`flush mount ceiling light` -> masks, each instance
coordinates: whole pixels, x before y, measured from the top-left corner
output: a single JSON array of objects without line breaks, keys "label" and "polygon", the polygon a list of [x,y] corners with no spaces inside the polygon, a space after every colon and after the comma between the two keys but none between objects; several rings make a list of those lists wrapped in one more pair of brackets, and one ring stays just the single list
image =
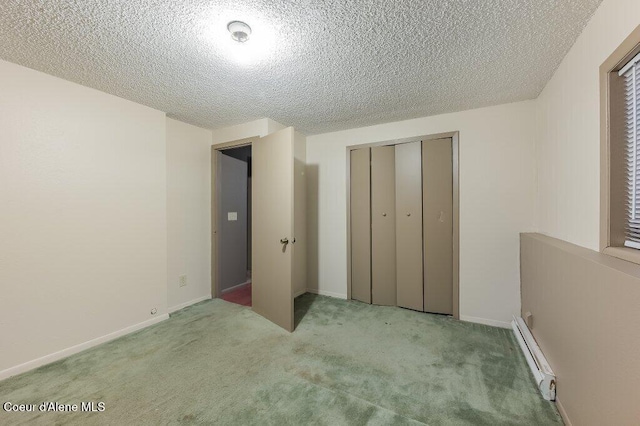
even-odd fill
[{"label": "flush mount ceiling light", "polygon": [[[233,10],[223,14],[215,10],[208,15],[204,15],[199,22],[200,27],[199,34],[202,38],[202,43],[210,47],[212,55],[222,60],[244,67],[252,67],[261,65],[265,61],[274,59],[273,54],[276,50],[276,29],[273,24],[257,13],[253,14],[246,10],[240,11]],[[287,46],[288,39],[281,41],[278,45],[279,50],[283,50],[283,46]]]},{"label": "flush mount ceiling light", "polygon": [[243,43],[247,41],[251,32],[251,28],[246,23],[239,21],[233,21],[228,23],[227,28],[231,35],[232,39],[238,42]]}]

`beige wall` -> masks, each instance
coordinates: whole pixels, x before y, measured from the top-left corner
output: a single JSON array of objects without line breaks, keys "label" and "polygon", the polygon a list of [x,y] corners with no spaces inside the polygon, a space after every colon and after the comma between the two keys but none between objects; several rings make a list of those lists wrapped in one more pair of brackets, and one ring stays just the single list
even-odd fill
[{"label": "beige wall", "polygon": [[638,359],[640,352],[640,334],[638,330],[640,319],[640,269],[634,264],[584,248],[539,234],[524,234],[521,238],[523,312],[532,312],[533,320],[531,330],[557,377],[557,393],[559,409],[572,424],[583,426],[618,425],[637,425],[640,418],[640,363]]},{"label": "beige wall", "polygon": [[2,335],[0,346],[0,378],[7,375],[7,369],[150,320],[166,318],[167,304],[166,285],[167,269],[166,170],[165,113],[7,62],[0,61],[0,221],[0,282],[2,286],[0,301],[0,320]]},{"label": "beige wall", "polygon": [[557,394],[560,408],[574,425],[637,424],[640,414],[638,407],[640,371],[637,355],[640,351],[637,328],[640,299],[640,268],[636,265],[599,254],[600,218],[600,116],[599,67],[618,46],[640,23],[640,3],[636,0],[604,0],[539,97],[536,101],[537,226],[540,232],[578,245],[584,248],[541,236],[523,236],[522,271],[522,311],[532,311],[534,318],[532,331],[558,377]]},{"label": "beige wall", "polygon": [[[210,263],[211,237],[210,206],[211,190],[210,186],[211,178],[210,150],[212,131],[167,118],[166,123],[167,155],[167,208],[168,270],[167,293],[169,310],[173,311],[191,303],[211,297],[211,272]],[[187,275],[187,286],[179,287],[179,279],[180,275]]]},{"label": "beige wall", "polygon": [[640,22],[640,2],[636,0],[604,0],[552,78],[536,101],[536,149],[538,176],[537,193],[537,224],[540,232],[595,250],[599,250],[599,189],[600,177],[599,84],[599,67],[604,61]]},{"label": "beige wall", "polygon": [[506,327],[512,315],[520,312],[518,240],[519,232],[534,229],[534,206],[535,194],[533,102],[521,102],[498,106],[312,136],[307,137],[307,166],[308,253],[309,289],[327,295],[347,297],[346,211],[346,146],[460,130],[460,302],[461,318]]}]

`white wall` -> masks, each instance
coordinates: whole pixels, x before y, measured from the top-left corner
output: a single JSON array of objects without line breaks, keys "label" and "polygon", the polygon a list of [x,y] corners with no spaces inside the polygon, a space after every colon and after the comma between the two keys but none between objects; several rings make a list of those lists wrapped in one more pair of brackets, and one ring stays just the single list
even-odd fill
[{"label": "white wall", "polygon": [[536,101],[536,148],[538,173],[537,202],[537,221],[539,232],[595,250],[599,250],[599,183],[600,176],[599,67],[640,22],[640,2],[636,0],[604,0],[539,97]]},{"label": "white wall", "polygon": [[460,309],[462,318],[506,327],[513,314],[520,312],[519,276],[519,232],[534,230],[534,208],[535,192],[533,102],[528,101],[498,106],[312,136],[307,137],[307,162],[308,196],[307,200],[309,253],[308,260],[310,290],[323,294],[346,297],[347,287],[346,216],[346,146],[460,130]]},{"label": "white wall", "polygon": [[214,145],[227,142],[246,138],[256,136],[264,136],[268,131],[268,123],[266,118],[264,119],[260,119],[228,127],[216,129],[213,130],[212,143]]},{"label": "white wall", "polygon": [[288,127],[284,125],[269,118],[266,118],[267,128],[267,133],[265,134],[270,134]]},{"label": "white wall", "polygon": [[[0,61],[0,281],[3,290],[0,299],[0,328],[3,332],[0,347],[0,377],[7,375],[7,369],[155,318],[166,317],[167,304],[166,289],[167,257],[165,113],[4,61]],[[158,309],[155,316],[149,312],[154,308]]]},{"label": "white wall", "polygon": [[228,127],[220,128],[213,130],[213,136],[212,140],[213,145],[238,140],[255,136],[259,136],[261,137],[282,129],[287,127],[269,118],[260,119]]},{"label": "white wall", "polygon": [[[169,311],[173,311],[191,303],[211,297],[211,219],[210,215],[211,199],[211,145],[212,131],[170,119],[166,119],[167,151],[167,198],[168,280],[167,292]],[[182,275],[187,275],[187,285],[180,288],[178,279]]]}]

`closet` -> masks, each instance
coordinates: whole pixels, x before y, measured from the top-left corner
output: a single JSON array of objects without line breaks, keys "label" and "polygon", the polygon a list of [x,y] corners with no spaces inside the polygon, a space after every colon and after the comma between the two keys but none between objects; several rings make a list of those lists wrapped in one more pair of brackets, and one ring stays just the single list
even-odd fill
[{"label": "closet", "polygon": [[454,273],[454,173],[455,163],[453,138],[447,138],[418,140],[390,145],[351,149],[350,154],[350,177],[349,200],[351,298],[370,304],[397,306],[419,311],[452,315],[454,311]]}]

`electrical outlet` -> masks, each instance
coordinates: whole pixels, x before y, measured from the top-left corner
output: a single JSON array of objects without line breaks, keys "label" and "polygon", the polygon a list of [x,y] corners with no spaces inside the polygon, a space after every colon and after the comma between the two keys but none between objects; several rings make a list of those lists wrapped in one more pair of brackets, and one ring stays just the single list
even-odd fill
[{"label": "electrical outlet", "polygon": [[182,275],[180,276],[179,277],[179,286],[182,287],[186,286],[187,284],[187,275]]}]

